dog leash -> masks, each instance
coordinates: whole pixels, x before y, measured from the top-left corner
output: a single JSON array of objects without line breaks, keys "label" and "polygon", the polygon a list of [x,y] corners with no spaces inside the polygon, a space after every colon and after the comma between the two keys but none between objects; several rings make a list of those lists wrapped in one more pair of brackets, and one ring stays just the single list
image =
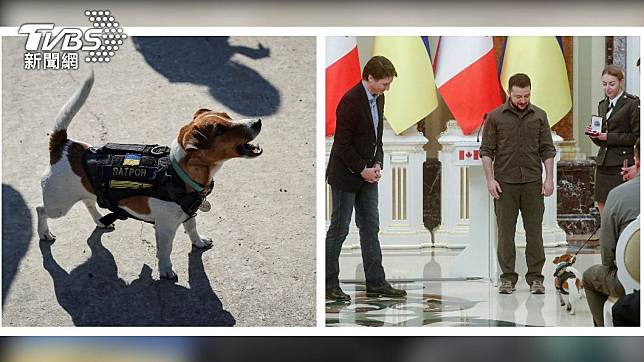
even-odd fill
[{"label": "dog leash", "polygon": [[562,262],[558,264],[553,275],[554,277],[559,278],[563,278],[566,268],[566,267],[571,266],[575,263],[576,259],[576,258],[579,253],[587,244],[593,236],[599,229],[601,225],[602,224],[599,224],[590,235],[586,241],[582,245],[572,257],[570,261],[568,262]]},{"label": "dog leash", "polygon": [[599,229],[601,225],[601,223],[599,223],[594,230],[590,235],[588,238],[577,251],[574,255],[575,260],[576,258],[576,257],[579,253],[587,244],[593,236]]}]

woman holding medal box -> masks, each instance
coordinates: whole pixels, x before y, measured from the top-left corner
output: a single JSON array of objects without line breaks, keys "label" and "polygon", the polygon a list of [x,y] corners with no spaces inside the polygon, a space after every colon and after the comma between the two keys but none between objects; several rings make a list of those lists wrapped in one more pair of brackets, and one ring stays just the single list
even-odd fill
[{"label": "woman holding medal box", "polygon": [[611,64],[604,68],[601,79],[604,92],[606,97],[599,102],[598,109],[599,116],[603,118],[601,132],[593,131],[589,124],[586,132],[594,143],[600,147],[596,158],[595,189],[594,197],[601,216],[608,192],[616,186],[624,182],[622,173],[622,169],[632,164],[635,141],[639,138],[640,109],[640,102],[639,97],[626,93],[623,88],[624,84],[624,73],[619,66]]}]

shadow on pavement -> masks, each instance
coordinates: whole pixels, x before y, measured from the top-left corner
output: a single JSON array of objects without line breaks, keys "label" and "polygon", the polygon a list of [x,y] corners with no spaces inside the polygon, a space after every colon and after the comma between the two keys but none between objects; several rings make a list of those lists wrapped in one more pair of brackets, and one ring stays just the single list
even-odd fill
[{"label": "shadow on pavement", "polygon": [[152,269],[144,264],[138,279],[128,285],[124,280],[118,277],[117,267],[111,252],[102,245],[101,236],[107,230],[96,229],[87,241],[92,254],[89,260],[67,273],[54,259],[51,251],[52,243],[40,241],[40,247],[43,258],[43,265],[52,277],[58,302],[71,316],[76,326],[234,326],[236,321],[228,311],[224,310],[221,302],[213,290],[205,273],[202,259],[203,249],[193,249],[189,256],[189,289],[166,280],[157,281],[152,279]]},{"label": "shadow on pavement", "polygon": [[135,49],[141,53],[148,64],[171,82],[185,82],[207,86],[212,97],[237,113],[247,117],[267,116],[275,113],[280,105],[280,95],[278,90],[255,70],[232,59],[235,54],[240,54],[253,59],[258,59],[270,57],[270,50],[258,44],[257,49],[241,46],[230,46],[228,37],[132,37]]},{"label": "shadow on pavement", "polygon": [[2,304],[4,304],[7,294],[13,281],[20,262],[26,253],[33,234],[32,218],[31,213],[22,195],[13,187],[6,184],[2,184],[2,290]]}]

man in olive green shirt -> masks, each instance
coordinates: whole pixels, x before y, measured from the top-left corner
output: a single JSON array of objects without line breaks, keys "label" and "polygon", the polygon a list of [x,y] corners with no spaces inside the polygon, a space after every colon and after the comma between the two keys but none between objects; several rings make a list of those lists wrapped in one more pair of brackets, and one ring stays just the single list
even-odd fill
[{"label": "man in olive green shirt", "polygon": [[[528,269],[525,278],[532,294],[544,294],[542,269],[545,262],[542,234],[542,222],[544,210],[543,198],[552,195],[554,189],[553,180],[554,158],[556,154],[546,114],[542,109],[530,104],[531,83],[528,75],[518,73],[509,78],[507,102],[488,113],[483,131],[483,136],[480,151],[489,191],[494,200],[498,231],[497,256],[502,273],[499,293],[510,294],[514,291],[518,278],[515,268],[516,251],[514,239],[518,212],[521,211],[526,237],[526,260]],[[542,162],[546,169],[545,181],[542,182]]]}]

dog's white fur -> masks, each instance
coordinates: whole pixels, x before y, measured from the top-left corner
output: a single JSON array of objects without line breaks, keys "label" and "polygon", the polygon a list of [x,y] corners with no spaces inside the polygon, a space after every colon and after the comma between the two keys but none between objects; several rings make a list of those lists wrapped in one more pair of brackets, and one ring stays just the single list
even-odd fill
[{"label": "dog's white fur", "polygon": [[[38,233],[41,240],[53,242],[56,238],[51,232],[47,222],[48,218],[58,218],[64,216],[79,201],[83,202],[97,226],[101,228],[111,228],[113,225],[103,225],[99,220],[102,216],[97,209],[96,196],[85,188],[80,177],[73,172],[69,157],[69,148],[73,143],[88,145],[68,138],[65,143],[62,155],[58,161],[48,166],[41,180],[41,184],[43,196],[43,204],[37,207],[38,225]],[[149,197],[148,204],[151,212],[147,214],[142,214],[126,207],[121,207],[133,215],[147,221],[153,222],[155,230],[159,274],[161,278],[176,279],[176,274],[173,270],[170,258],[173,240],[180,223],[182,224],[193,245],[198,248],[208,247],[212,245],[212,239],[200,235],[197,231],[195,217],[191,218],[184,222],[188,216],[178,204]],[[81,86],[61,109],[56,119],[52,135],[57,131],[66,131],[72,119],[85,102],[93,85],[94,79],[93,71],[85,80]],[[178,163],[187,155],[186,150],[175,140],[170,147],[176,152]],[[210,180],[218,170],[225,160],[220,160],[210,168]],[[243,126],[250,128],[252,122],[247,122]],[[260,131],[254,129],[253,139]]]},{"label": "dog's white fur", "polygon": [[559,297],[560,305],[562,306],[566,306],[566,310],[568,310],[570,315],[575,315],[577,305],[585,295],[583,287],[579,288],[578,289],[577,285],[583,286],[583,282],[581,273],[577,269],[572,266],[569,266],[563,269],[570,272],[575,276],[567,279],[568,288],[567,289],[568,295],[562,294],[557,288],[556,290]]}]

